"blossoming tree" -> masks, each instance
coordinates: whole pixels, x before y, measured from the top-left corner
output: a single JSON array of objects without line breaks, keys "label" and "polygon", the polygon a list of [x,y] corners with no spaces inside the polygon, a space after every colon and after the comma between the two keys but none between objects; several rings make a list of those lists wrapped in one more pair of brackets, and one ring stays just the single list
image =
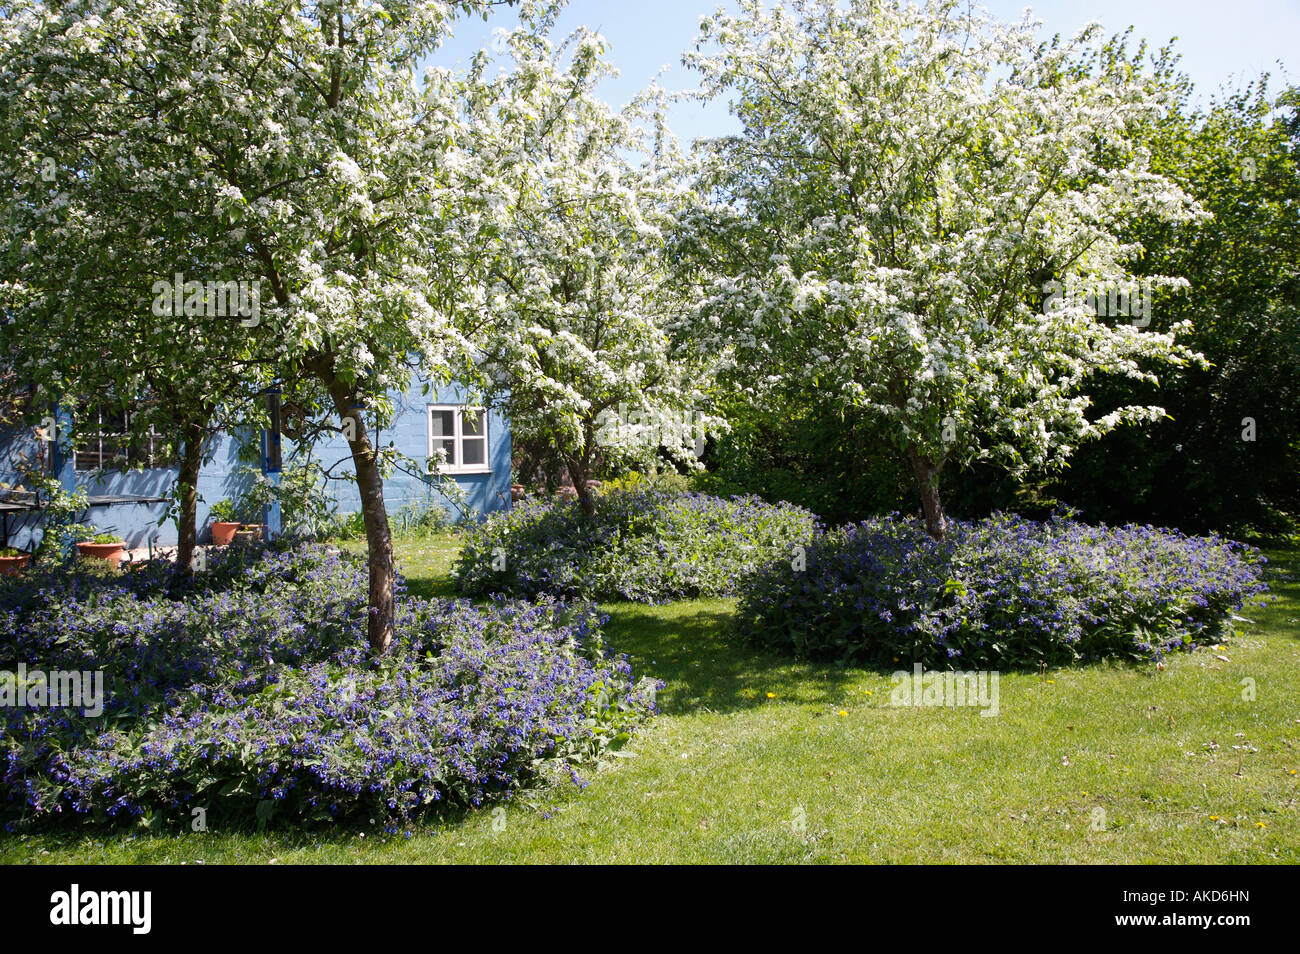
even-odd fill
[{"label": "blossoming tree", "polygon": [[[191,245],[185,225],[141,218],[130,225],[119,218],[130,183],[120,184],[120,165],[89,161],[75,132],[43,139],[47,151],[59,144],[62,163],[50,162],[36,177],[19,165],[10,183],[6,220],[10,230],[0,284],[0,353],[13,363],[44,437],[80,447],[104,414],[115,420],[113,441],[123,453],[117,460],[95,456],[104,470],[177,462],[169,513],[175,517],[178,533],[177,564],[187,570],[195,548],[199,473],[212,435],[221,428],[248,422],[248,406],[267,379],[243,325],[256,319],[235,314],[207,314],[206,288],[192,300],[189,316],[170,294],[150,299],[128,275],[165,275],[178,259],[188,262],[192,272],[220,275],[222,270],[197,266],[201,249]],[[6,104],[1,140],[19,150],[30,145],[29,115]],[[107,242],[99,226],[112,220],[124,227]],[[75,215],[68,214],[67,182],[76,190]],[[191,213],[203,207],[195,196]]]},{"label": "blossoming tree", "polygon": [[675,268],[670,249],[678,215],[693,201],[685,182],[685,164],[665,124],[663,95],[651,90],[616,112],[596,95],[596,86],[611,72],[601,59],[603,40],[581,29],[556,49],[543,35],[516,33],[509,44],[514,66],[487,100],[492,116],[483,118],[477,140],[494,167],[509,168],[512,153],[518,201],[492,261],[487,307],[496,327],[490,361],[511,390],[512,425],[522,437],[542,437],[562,458],[586,513],[595,512],[589,484],[599,453],[614,451],[644,460],[662,447],[688,461],[697,438],[720,423],[701,409],[709,383],[708,360],[679,348],[675,338],[696,283]]},{"label": "blossoming tree", "polygon": [[[700,345],[728,355],[755,399],[792,382],[874,415],[889,432],[915,474],[929,534],[941,538],[945,524],[938,481],[945,463],[989,457],[1015,469],[1063,464],[1077,443],[1121,424],[1160,417],[1160,407],[1130,406],[1091,419],[1084,387],[1093,371],[1112,371],[1154,381],[1158,365],[1194,360],[1170,333],[1144,331],[1141,316],[1115,315],[1136,298],[1130,265],[1142,249],[1126,236],[1125,225],[1138,213],[1182,221],[1199,213],[1190,199],[1152,169],[1133,132],[1165,106],[1160,89],[1132,69],[1111,69],[1093,54],[1097,32],[1089,27],[1072,41],[1039,44],[1030,24],[1000,25],[952,0],[911,5],[893,0],[791,0],[770,10],[756,0],[740,0],[737,11],[706,18],[688,63],[702,73],[705,96],[732,95],[743,132],[710,143],[710,169],[704,185],[715,201],[696,223],[718,274],[696,315]],[[1145,277],[1151,289],[1177,285],[1176,279]]]},{"label": "blossoming tree", "polygon": [[[385,414],[384,394],[406,382],[413,366],[443,379],[466,367],[470,341],[460,318],[481,308],[483,286],[474,276],[483,224],[478,209],[508,207],[509,191],[467,149],[464,80],[444,69],[418,67],[437,48],[456,12],[485,9],[490,3],[225,0],[14,0],[0,21],[1,103],[8,167],[4,200],[24,227],[11,234],[6,282],[36,287],[52,306],[41,312],[47,322],[114,321],[101,302],[67,293],[90,248],[112,249],[112,270],[124,298],[148,309],[160,279],[253,282],[261,298],[257,322],[242,322],[247,354],[276,378],[312,384],[331,405],[352,452],[369,547],[370,644],[381,653],[393,637],[394,579],[391,538],[382,494],[383,460],[362,423]],[[179,324],[199,317],[187,308],[171,317]]]}]

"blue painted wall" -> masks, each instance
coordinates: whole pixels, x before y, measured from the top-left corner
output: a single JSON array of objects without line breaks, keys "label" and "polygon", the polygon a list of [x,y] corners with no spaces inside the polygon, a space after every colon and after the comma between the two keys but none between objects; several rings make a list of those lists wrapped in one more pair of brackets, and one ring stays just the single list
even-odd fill
[{"label": "blue painted wall", "polygon": [[[16,486],[21,470],[34,465],[46,455],[34,426],[0,430],[0,490]],[[9,545],[27,548],[36,522],[32,515],[11,513],[5,518],[9,532]],[[5,542],[0,537],[0,547]]]},{"label": "blue painted wall", "polygon": [[[428,406],[432,404],[458,405],[468,403],[467,391],[457,384],[423,392],[423,381],[416,379],[406,393],[392,396],[396,407],[393,427],[369,435],[378,446],[392,445],[417,463],[404,462],[385,482],[385,499],[390,515],[407,505],[437,503],[450,511],[453,519],[480,519],[485,513],[509,508],[511,452],[509,421],[498,409],[488,410],[488,438],[490,473],[454,475],[455,481],[467,491],[469,511],[465,516],[455,512],[434,484],[418,472],[428,456]],[[199,480],[198,526],[200,543],[211,539],[207,526],[211,503],[238,497],[250,479],[240,458],[240,446],[260,440],[257,434],[223,435],[211,443]],[[178,535],[174,521],[169,519],[160,524],[166,504],[128,504],[91,508],[84,521],[123,537],[131,547],[174,544]],[[60,461],[56,455],[57,472],[67,487],[84,486],[90,495],[167,496],[176,478],[176,468],[158,468],[101,475],[74,473],[70,458]],[[16,482],[20,452],[30,452],[33,436],[31,429],[0,433],[0,485]],[[312,454],[337,477],[352,473],[350,453],[342,436],[318,441]],[[40,537],[35,515],[9,517],[10,545],[26,549]],[[338,479],[329,481],[326,488],[343,513],[359,512],[360,502],[354,482]],[[285,465],[289,464],[293,450],[285,440]]]},{"label": "blue painted wall", "polygon": [[[470,398],[463,386],[453,385],[431,389],[427,395],[423,393],[423,382],[416,379],[406,393],[394,395],[395,409],[393,427],[369,434],[376,447],[394,445],[400,453],[413,460],[401,462],[398,469],[385,480],[385,501],[390,515],[406,505],[434,502],[450,511],[451,507],[434,482],[419,473],[429,453],[429,425],[427,408],[431,405],[461,405],[469,403]],[[470,512],[462,516],[473,520],[496,510],[508,509],[510,501],[511,440],[509,422],[499,409],[488,410],[488,449],[489,473],[453,475],[455,480],[467,493]],[[317,441],[313,454],[327,471],[334,465],[333,474],[353,474],[350,451],[341,434]],[[355,482],[331,479],[327,490],[339,502],[341,511],[347,513],[360,511],[360,503]],[[462,515],[452,511],[452,518],[461,519]]]}]

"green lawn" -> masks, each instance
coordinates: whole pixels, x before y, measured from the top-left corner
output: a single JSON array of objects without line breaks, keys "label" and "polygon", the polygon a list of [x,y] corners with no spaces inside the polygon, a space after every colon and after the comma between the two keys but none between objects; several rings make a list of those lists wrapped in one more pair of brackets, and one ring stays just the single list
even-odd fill
[{"label": "green lawn", "polygon": [[[1163,672],[1114,666],[1000,677],[1000,715],[982,719],[978,709],[894,708],[889,675],[794,662],[737,648],[725,639],[732,601],[709,600],[654,607],[610,605],[609,642],[632,657],[635,670],[665,679],[661,715],[641,732],[628,754],[593,777],[588,788],[526,793],[509,805],[417,827],[410,838],[354,834],[41,835],[0,839],[0,860],[7,862],[217,863],[372,862],[1082,862],[1239,863],[1300,862],[1300,554],[1273,552],[1268,581],[1282,600],[1247,613],[1255,621],[1222,649],[1172,659]],[[446,596],[454,540],[404,542],[399,549],[413,593]],[[1246,679],[1254,680],[1255,701],[1242,699]]]}]

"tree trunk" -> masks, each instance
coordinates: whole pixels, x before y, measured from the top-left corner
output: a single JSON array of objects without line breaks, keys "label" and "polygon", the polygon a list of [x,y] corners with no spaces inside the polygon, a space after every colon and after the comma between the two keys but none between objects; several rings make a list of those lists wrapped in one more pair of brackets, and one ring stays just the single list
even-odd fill
[{"label": "tree trunk", "polygon": [[351,442],[367,540],[369,576],[369,603],[368,640],[372,651],[377,655],[385,653],[391,646],[394,636],[395,600],[395,578],[392,537],[383,494],[383,484],[377,457],[362,428],[358,441]]},{"label": "tree trunk", "polygon": [[921,455],[914,449],[909,449],[908,455],[918,486],[928,535],[935,540],[942,540],[946,532],[946,521],[943,512],[939,490],[939,478],[941,466],[929,458]]},{"label": "tree trunk", "polygon": [[383,482],[377,453],[370,443],[364,424],[356,391],[335,376],[331,366],[318,366],[318,373],[329,393],[342,422],[353,421],[353,425],[345,425],[345,433],[353,436],[348,442],[352,454],[367,541],[369,578],[368,640],[372,652],[377,655],[385,653],[391,646],[394,636],[395,602],[395,574],[391,531],[383,495]]},{"label": "tree trunk", "polygon": [[577,493],[579,505],[585,515],[591,516],[595,514],[594,498],[588,486],[589,470],[586,459],[580,460],[566,460],[567,467]]},{"label": "tree trunk", "polygon": [[565,454],[566,463],[577,494],[580,507],[586,516],[594,516],[596,510],[593,496],[588,485],[590,478],[595,447],[595,428],[593,418],[588,418],[584,423],[584,439],[581,458],[576,458]]},{"label": "tree trunk", "polygon": [[178,535],[178,545],[176,557],[177,568],[184,574],[190,571],[196,542],[197,486],[202,460],[205,431],[203,424],[190,423],[183,426],[183,455],[177,481],[180,492],[180,505],[177,517]]}]

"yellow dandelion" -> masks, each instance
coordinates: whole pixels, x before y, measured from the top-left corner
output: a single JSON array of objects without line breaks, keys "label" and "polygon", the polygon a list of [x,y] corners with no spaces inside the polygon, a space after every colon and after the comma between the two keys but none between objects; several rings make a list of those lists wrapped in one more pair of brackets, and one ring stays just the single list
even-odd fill
[{"label": "yellow dandelion", "polygon": [[1219,821],[1220,817],[1216,815],[1209,815],[1209,820],[1215,821]]},{"label": "yellow dandelion", "polygon": [[1047,684],[1051,685],[1055,685],[1055,680],[1053,680],[1049,679],[1048,681],[1047,679]]},{"label": "yellow dandelion", "polygon": [[1264,828],[1266,827],[1266,823],[1265,823],[1261,821],[1256,823],[1257,827]]},{"label": "yellow dandelion", "polygon": [[776,698],[775,697],[775,693],[771,692],[767,692],[766,694],[767,698],[772,699]]},{"label": "yellow dandelion", "polygon": [[[873,695],[872,691],[866,691],[865,695],[871,696]],[[1295,774],[1294,770],[1291,774]]]},{"label": "yellow dandelion", "polygon": [[839,716],[844,717],[848,715],[848,714],[846,710],[839,710],[838,713]]}]

